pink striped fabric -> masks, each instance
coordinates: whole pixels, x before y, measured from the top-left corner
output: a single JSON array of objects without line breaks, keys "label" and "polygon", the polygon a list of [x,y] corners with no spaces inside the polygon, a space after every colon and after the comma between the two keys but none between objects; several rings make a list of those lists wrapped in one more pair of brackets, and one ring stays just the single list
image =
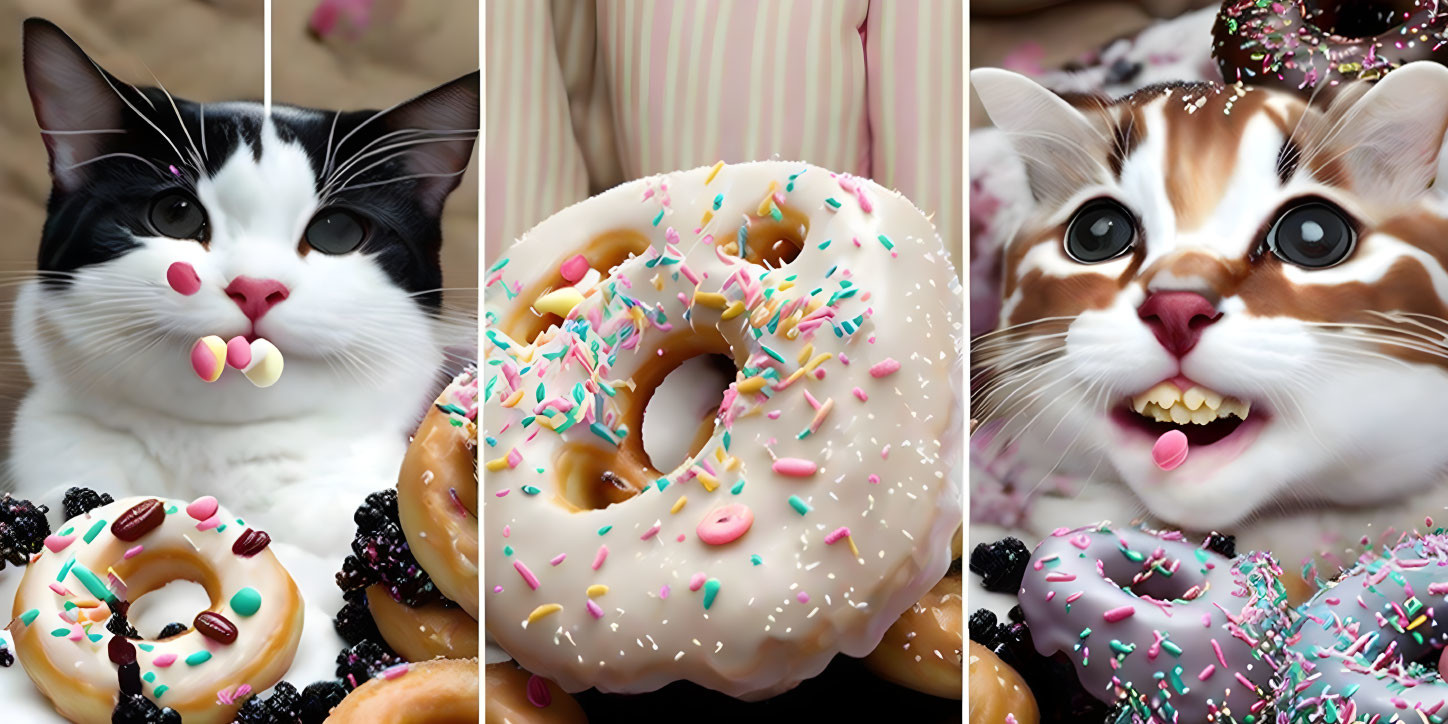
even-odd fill
[{"label": "pink striped fabric", "polygon": [[[555,105],[568,104],[575,133],[558,143],[581,155],[590,174],[586,185],[595,192],[644,175],[706,165],[781,157],[867,176],[906,195],[932,217],[959,267],[961,246],[962,134],[963,105],[961,5],[955,0],[598,0],[596,4],[554,1],[551,20],[542,3],[494,0],[488,4],[488,146],[487,255],[491,260],[505,243],[562,206],[579,199],[577,178],[565,175],[554,180],[566,188],[544,191],[527,171],[544,150],[530,147],[559,113]],[[537,95],[556,88],[511,84],[504,90],[494,86],[505,75],[530,76],[532,62],[548,62],[558,70],[567,98],[545,99]],[[518,14],[561,30],[557,60],[545,59],[533,46],[533,29],[516,26]],[[494,199],[501,187],[516,191],[510,200]],[[535,197],[525,201],[515,194],[520,183]],[[499,27],[500,16],[509,16],[515,24]]]}]

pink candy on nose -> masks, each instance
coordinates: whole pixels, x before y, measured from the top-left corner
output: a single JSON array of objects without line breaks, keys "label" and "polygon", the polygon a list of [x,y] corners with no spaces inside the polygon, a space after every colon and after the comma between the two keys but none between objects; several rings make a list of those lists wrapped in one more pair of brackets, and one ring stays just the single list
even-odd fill
[{"label": "pink candy on nose", "polygon": [[1185,434],[1179,430],[1171,430],[1160,436],[1153,446],[1152,451],[1153,460],[1158,467],[1165,471],[1173,470],[1184,463],[1188,455],[1189,443]]},{"label": "pink candy on nose", "polygon": [[199,290],[201,285],[198,273],[192,265],[186,262],[178,261],[169,266],[166,273],[167,282],[174,290],[183,295],[188,296],[195,294]]},{"label": "pink candy on nose", "polygon": [[696,531],[700,540],[709,545],[723,545],[738,539],[751,527],[754,517],[752,511],[744,504],[733,504],[711,511],[699,524]]}]

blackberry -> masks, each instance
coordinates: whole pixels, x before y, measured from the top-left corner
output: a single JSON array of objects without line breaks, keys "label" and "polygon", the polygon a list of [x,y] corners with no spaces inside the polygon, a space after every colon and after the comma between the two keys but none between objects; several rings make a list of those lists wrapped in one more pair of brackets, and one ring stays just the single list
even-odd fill
[{"label": "blackberry", "polygon": [[118,610],[112,613],[111,617],[107,620],[106,629],[113,634],[124,637],[128,639],[142,639],[141,635],[128,620],[125,614]]},{"label": "blackberry", "polygon": [[112,724],[182,724],[181,716],[175,711],[169,708],[160,708],[143,695],[137,694],[122,694],[119,698],[117,705],[113,711]]},{"label": "blackberry", "polygon": [[268,711],[265,701],[259,696],[253,696],[246,701],[238,711],[233,724],[268,724]]},{"label": "blackberry", "polygon": [[994,543],[982,543],[973,550],[970,557],[969,567],[972,572],[982,576],[984,589],[992,592],[1014,594],[1018,592],[1031,556],[1024,543],[1013,537],[1008,537]]},{"label": "blackberry", "polygon": [[0,647],[0,667],[5,667],[7,668],[13,665],[15,661],[13,654],[8,647]]},{"label": "blackberry", "polygon": [[27,500],[19,499],[7,494],[0,496],[0,571],[7,563],[18,566],[26,565],[30,555],[40,552],[45,538],[50,534],[50,528],[45,516],[49,511],[47,506],[33,504]]},{"label": "blackberry", "polygon": [[345,650],[338,655],[336,672],[339,679],[347,680],[350,685],[359,686],[384,669],[406,661],[384,644],[369,640],[365,640]]},{"label": "blackberry", "polygon": [[1023,611],[1019,605],[1015,605],[1009,610],[1008,615],[1009,620],[1015,623],[1024,623],[1025,621]]},{"label": "blackberry", "polygon": [[412,554],[399,522],[395,489],[389,489],[371,494],[353,515],[358,529],[351,547],[353,553],[344,560],[343,569],[337,576],[337,584],[345,591],[354,590],[375,581],[384,584],[394,599],[411,606],[419,606],[442,599],[442,595]]},{"label": "blackberry", "polygon": [[334,628],[348,645],[354,645],[364,640],[381,641],[381,635],[368,607],[365,592],[359,588],[343,594],[345,603],[334,619]]},{"label": "blackberry", "polygon": [[968,621],[969,639],[989,648],[993,648],[996,638],[997,617],[993,612],[982,607],[971,614]]},{"label": "blackberry", "polygon": [[295,724],[300,721],[302,706],[301,696],[294,685],[282,680],[276,684],[267,702],[267,707],[269,711],[269,721],[281,724]]},{"label": "blackberry", "polygon": [[181,634],[188,630],[189,626],[179,622],[172,622],[163,627],[158,635],[158,639],[164,639]]},{"label": "blackberry", "polygon": [[1235,558],[1237,554],[1234,536],[1221,534],[1213,531],[1207,538],[1204,545],[1207,549],[1229,558]]},{"label": "blackberry", "polygon": [[76,518],[97,508],[115,502],[110,494],[101,494],[88,488],[80,487],[72,487],[64,493],[63,504],[63,511],[67,519]]},{"label": "blackberry", "polygon": [[301,694],[302,706],[301,719],[306,724],[322,724],[328,716],[333,708],[339,705],[348,693],[346,687],[341,681],[319,681],[307,686]]}]

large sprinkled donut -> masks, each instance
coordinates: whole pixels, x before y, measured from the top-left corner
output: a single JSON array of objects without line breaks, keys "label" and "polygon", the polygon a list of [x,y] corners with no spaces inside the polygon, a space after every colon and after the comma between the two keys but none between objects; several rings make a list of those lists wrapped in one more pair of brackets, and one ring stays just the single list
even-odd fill
[{"label": "large sprinkled donut", "polygon": [[[520,664],[570,690],[643,692],[682,678],[743,698],[770,696],[818,673],[836,653],[867,655],[892,623],[942,577],[951,559],[949,541],[961,519],[952,444],[961,423],[956,395],[959,288],[943,247],[927,219],[905,199],[872,183],[798,163],[764,162],[698,169],[631,182],[559,213],[527,234],[487,279],[488,314],[498,323],[487,331],[485,557],[488,633]],[[707,442],[680,465],[656,470],[639,440],[643,411],[659,381],[689,357],[726,354],[736,369]],[[508,321],[507,310],[553,275],[588,284],[587,273],[550,268],[590,239],[643,239],[644,250],[586,288],[553,286],[530,304],[558,317],[527,343],[505,331],[527,335],[539,325]],[[609,487],[624,493],[618,505],[596,492]]]},{"label": "large sprinkled donut", "polygon": [[[1437,673],[1438,653],[1448,642],[1448,535],[1434,534],[1402,542],[1384,555],[1365,554],[1357,565],[1299,609],[1300,617],[1289,639],[1283,685],[1286,693],[1277,706],[1293,722],[1400,722],[1441,721],[1448,712],[1448,686]],[[1437,620],[1440,613],[1446,618],[1442,625]]]},{"label": "large sprinkled donut", "polygon": [[[134,496],[102,506],[68,522],[45,541],[46,548],[26,569],[15,598],[12,630],[22,665],[35,684],[65,718],[84,724],[110,722],[119,692],[143,693],[158,705],[178,711],[187,724],[230,723],[249,692],[261,692],[279,681],[291,665],[302,630],[303,608],[299,589],[269,548],[268,534],[249,527],[208,497],[191,502]],[[178,578],[199,583],[212,601],[186,632],[161,640],[131,639],[113,633],[106,625],[112,613],[123,617],[129,602]]]},{"label": "large sprinkled donut", "polygon": [[1071,658],[1084,688],[1110,704],[1123,699],[1140,718],[1168,722],[1246,721],[1249,715],[1258,720],[1274,701],[1275,652],[1288,625],[1288,611],[1276,564],[1263,553],[1230,559],[1186,542],[1179,533],[1156,534],[1137,528],[1112,529],[1106,526],[1057,530],[1036,549],[1020,590],[1020,604],[1038,651],[1045,656],[1061,651]]},{"label": "large sprinkled donut", "polygon": [[400,664],[385,670],[350,693],[326,718],[326,724],[374,724],[380,722],[391,724],[462,724],[479,721],[479,668],[477,660],[454,660],[444,659],[418,663]]},{"label": "large sprinkled donut", "polygon": [[1448,61],[1448,13],[1440,12],[1440,0],[1372,0],[1364,3],[1341,0],[1226,0],[1219,11],[1214,26],[1213,54],[1226,81],[1330,96],[1340,84],[1358,80],[1373,80],[1404,64],[1419,60]]}]

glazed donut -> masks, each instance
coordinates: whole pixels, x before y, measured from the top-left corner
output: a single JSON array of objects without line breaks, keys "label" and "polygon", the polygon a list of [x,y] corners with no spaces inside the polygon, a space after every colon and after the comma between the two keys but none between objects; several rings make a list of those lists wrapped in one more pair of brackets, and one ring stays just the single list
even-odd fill
[{"label": "glazed donut", "polygon": [[397,484],[398,516],[411,552],[445,597],[457,603],[473,620],[478,618],[478,538],[476,453],[478,392],[476,370],[470,369],[457,376],[444,390],[424,418],[404,458]]},{"label": "glazed donut", "polygon": [[[961,519],[953,442],[962,423],[957,394],[959,284],[931,223],[905,199],[872,183],[799,163],[763,162],[698,169],[633,181],[554,215],[522,238],[487,283],[489,315],[537,287],[533,274],[593,238],[643,237],[649,246],[587,290],[556,289],[534,303],[561,317],[528,345],[490,327],[484,348],[490,374],[483,392],[488,449],[485,502],[487,631],[522,666],[572,691],[644,692],[683,678],[743,699],[769,697],[819,673],[836,653],[867,656],[891,624],[943,576],[951,560],[949,543]],[[642,450],[641,417],[658,381],[691,356],[727,354],[737,371],[706,446],[682,463],[659,470]],[[620,484],[645,492],[609,507],[591,492]]]},{"label": "glazed donut", "polygon": [[883,678],[900,685],[935,696],[956,699],[961,697],[963,638],[962,633],[963,605],[961,569],[953,566],[951,571],[888,629],[880,644],[865,660],[866,666]]},{"label": "glazed donut", "polygon": [[384,584],[373,584],[365,590],[368,608],[383,638],[390,647],[409,661],[417,662],[440,658],[476,658],[478,654],[478,628],[476,620],[460,608],[446,606],[437,600],[415,608],[392,598]]},{"label": "glazed donut", "polygon": [[587,719],[581,707],[575,699],[552,682],[532,675],[509,661],[486,665],[485,670],[485,724],[585,724]]},{"label": "glazed donut", "polygon": [[476,724],[479,718],[479,673],[477,659],[457,660],[442,659],[416,663],[400,664],[385,670],[351,692],[328,716],[325,724],[374,724],[381,721],[390,724]]},{"label": "glazed donut", "polygon": [[1223,721],[1223,716],[1258,718],[1273,701],[1273,655],[1290,623],[1277,564],[1261,552],[1232,559],[1187,543],[1179,533],[1154,533],[1137,528],[1112,529],[1105,526],[1055,530],[1034,552],[1018,598],[1038,652],[1048,656],[1059,651],[1071,658],[1084,689],[1111,705],[1124,700],[1140,718],[1174,722]]},{"label": "glazed donut", "polygon": [[1012,668],[987,648],[972,640],[969,644],[969,724],[1036,724],[1039,720],[1039,710],[1035,698],[1024,679]]},{"label": "glazed donut", "polygon": [[[134,496],[101,506],[66,523],[45,541],[46,547],[26,569],[15,598],[12,631],[21,663],[34,683],[64,717],[83,724],[110,722],[119,690],[146,694],[156,705],[177,710],[188,724],[231,723],[246,691],[262,692],[280,680],[292,663],[302,630],[303,608],[299,589],[268,546],[268,534],[251,529],[208,496],[191,502]],[[204,586],[212,603],[186,632],[162,640],[128,639],[109,632],[105,621],[113,612],[123,615],[130,602],[179,578]]]},{"label": "glazed donut", "polygon": [[1226,0],[1219,11],[1213,29],[1213,54],[1226,82],[1321,94],[1326,99],[1340,85],[1353,80],[1373,80],[1404,64],[1419,60],[1448,61],[1448,13],[1438,14],[1439,0],[1377,0],[1357,3],[1340,0],[1278,0],[1270,3],[1256,0]]},{"label": "glazed donut", "polygon": [[[1285,694],[1278,704],[1279,712],[1289,713],[1293,722],[1344,721],[1437,721],[1444,717],[1448,686],[1437,673],[1438,652],[1448,643],[1448,579],[1448,537],[1440,533],[1404,541],[1382,555],[1365,553],[1356,565],[1299,609],[1300,615],[1288,641],[1283,687]],[[1437,614],[1445,613],[1445,625],[1438,625]]]}]

